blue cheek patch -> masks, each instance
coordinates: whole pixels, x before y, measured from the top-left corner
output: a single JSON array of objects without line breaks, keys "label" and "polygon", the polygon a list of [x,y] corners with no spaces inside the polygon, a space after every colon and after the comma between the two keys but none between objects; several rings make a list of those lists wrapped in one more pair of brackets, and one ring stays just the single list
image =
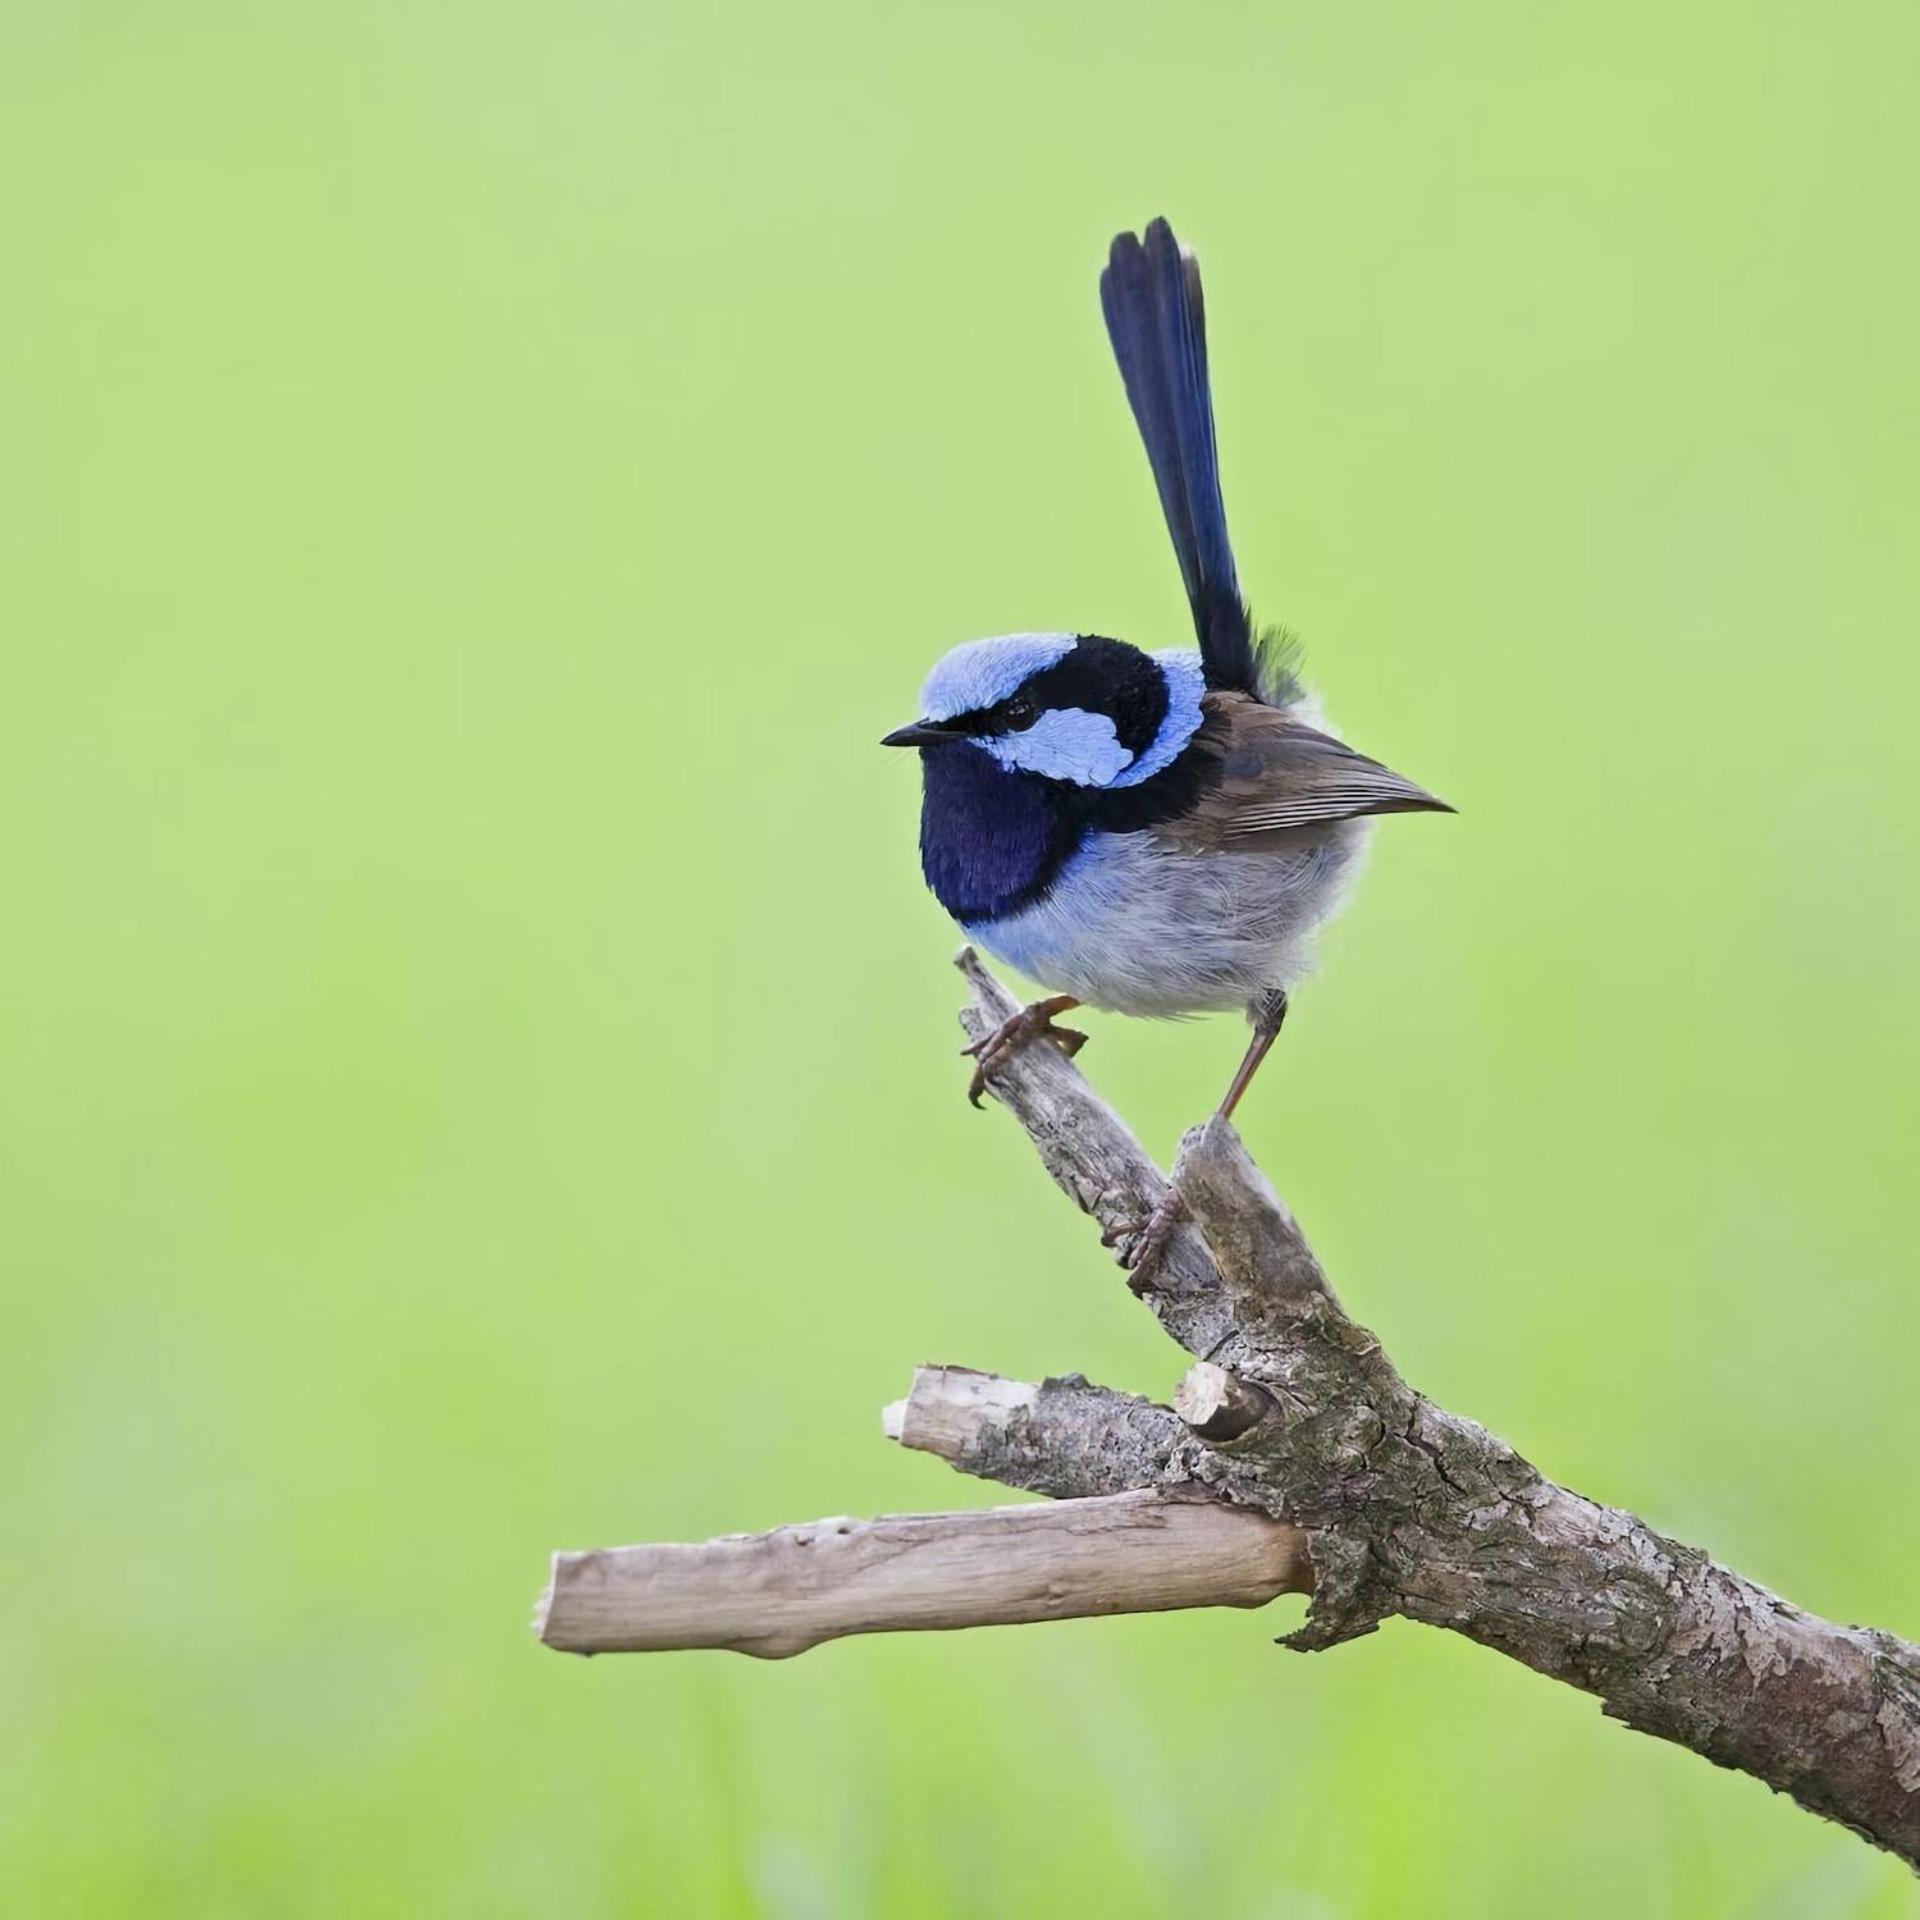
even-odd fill
[{"label": "blue cheek patch", "polygon": [[1203,719],[1202,698],[1206,689],[1200,656],[1196,650],[1173,650],[1152,655],[1162,673],[1168,693],[1167,711],[1152,742],[1129,768],[1104,783],[1119,788],[1136,786],[1173,764],[1199,729]]},{"label": "blue cheek patch", "polygon": [[934,667],[924,687],[921,702],[922,718],[938,722],[960,714],[993,707],[1016,691],[1028,678],[1056,663],[1077,646],[1077,635],[1027,633],[999,636],[965,643],[949,651]]},{"label": "blue cheek patch", "polygon": [[1083,786],[1102,787],[1119,783],[1117,777],[1132,765],[1133,755],[1118,740],[1113,721],[1108,715],[1077,708],[1048,709],[1029,729],[981,740],[980,744],[1001,766]]}]

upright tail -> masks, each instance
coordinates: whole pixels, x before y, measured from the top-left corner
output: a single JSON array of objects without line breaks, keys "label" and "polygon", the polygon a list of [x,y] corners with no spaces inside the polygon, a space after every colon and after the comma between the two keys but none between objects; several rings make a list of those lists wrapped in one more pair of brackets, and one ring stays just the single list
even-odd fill
[{"label": "upright tail", "polygon": [[1207,685],[1261,695],[1261,664],[1248,610],[1240,593],[1222,500],[1209,381],[1202,288],[1197,260],[1181,249],[1165,219],[1155,219],[1140,238],[1129,232],[1115,237],[1101,282],[1102,309],[1133,412],[1144,442],[1189,596]]}]

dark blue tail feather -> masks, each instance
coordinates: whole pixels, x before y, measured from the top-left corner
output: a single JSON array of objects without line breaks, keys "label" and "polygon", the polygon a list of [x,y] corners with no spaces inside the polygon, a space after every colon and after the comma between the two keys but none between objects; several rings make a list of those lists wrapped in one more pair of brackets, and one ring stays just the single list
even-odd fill
[{"label": "dark blue tail feather", "polygon": [[1165,219],[1156,219],[1141,238],[1127,232],[1115,238],[1101,283],[1102,308],[1132,409],[1144,441],[1189,597],[1208,685],[1260,695],[1261,670],[1249,614],[1240,593],[1222,498],[1207,362],[1204,305],[1197,261],[1182,253]]}]

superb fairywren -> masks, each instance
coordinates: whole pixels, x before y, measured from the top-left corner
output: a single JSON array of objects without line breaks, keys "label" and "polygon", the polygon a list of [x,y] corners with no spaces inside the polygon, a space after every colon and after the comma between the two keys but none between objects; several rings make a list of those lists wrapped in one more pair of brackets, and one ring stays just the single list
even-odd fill
[{"label": "superb fairywren", "polygon": [[1100,287],[1105,320],[1182,570],[1199,648],[1149,653],[1116,639],[1073,633],[1019,633],[965,643],[941,658],[924,686],[921,719],[888,735],[884,744],[920,749],[925,776],[920,845],[926,883],[973,941],[1052,990],[979,1043],[971,1097],[977,1102],[998,1061],[1044,1032],[1074,1053],[1086,1036],[1051,1023],[1076,1005],[1161,1017],[1245,1006],[1254,1035],[1219,1109],[1230,1116],[1281,1027],[1291,987],[1307,969],[1309,936],[1337,908],[1358,867],[1373,814],[1449,810],[1444,802],[1325,732],[1300,682],[1284,635],[1256,635],[1237,577],[1221,496],[1198,264],[1159,220],[1114,240]]}]

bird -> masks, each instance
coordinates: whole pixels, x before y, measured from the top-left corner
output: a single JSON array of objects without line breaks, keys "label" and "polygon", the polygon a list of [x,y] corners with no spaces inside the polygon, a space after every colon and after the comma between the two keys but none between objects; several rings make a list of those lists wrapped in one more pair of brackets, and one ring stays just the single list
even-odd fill
[{"label": "bird", "polygon": [[[1097,633],[1019,632],[963,642],[939,659],[924,683],[918,719],[885,735],[884,746],[918,750],[924,774],[919,844],[924,881],[971,942],[1048,990],[972,1045],[974,1105],[1015,1052],[1046,1037],[1073,1056],[1088,1036],[1055,1022],[1078,1007],[1153,1018],[1245,1009],[1252,1035],[1216,1112],[1230,1120],[1283,1027],[1293,989],[1310,969],[1312,935],[1344,902],[1361,864],[1374,817],[1389,813],[1454,811],[1444,800],[1338,739],[1300,678],[1299,650],[1286,629],[1258,630],[1240,585],[1222,497],[1199,263],[1162,218],[1113,239],[1099,288],[1106,329],[1145,450],[1190,605],[1196,645],[1152,651]],[[1132,1250],[1136,1275],[1154,1261],[1180,1204],[1172,1188]]]}]

